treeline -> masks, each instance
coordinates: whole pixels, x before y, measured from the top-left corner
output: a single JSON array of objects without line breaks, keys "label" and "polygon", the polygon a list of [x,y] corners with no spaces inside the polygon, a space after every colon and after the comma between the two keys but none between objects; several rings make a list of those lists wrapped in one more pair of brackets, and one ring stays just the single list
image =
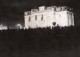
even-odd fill
[{"label": "treeline", "polygon": [[[42,52],[42,55],[44,51],[46,54],[46,49],[47,51],[49,50],[64,51],[74,50],[78,49],[79,51],[80,47],[80,29],[79,25],[78,27],[70,26],[72,27],[56,27],[52,28],[52,29],[48,27],[49,28],[45,28],[41,29],[43,28],[29,29],[24,29],[26,30],[22,29],[12,29],[14,30],[10,29],[6,30],[1,30],[0,33],[0,47],[1,45],[0,50],[1,54],[5,54],[3,53],[5,52],[6,56],[8,52],[8,55],[13,54],[10,56],[14,56],[15,55],[17,57],[17,56],[19,57],[19,55],[25,57],[27,56],[28,57],[27,53],[28,54],[30,55],[29,56],[32,57],[32,54],[31,56],[30,53],[31,54],[35,53],[36,57],[40,56],[39,52]],[[38,51],[38,56],[37,54]],[[5,55],[3,56],[4,57]]]}]

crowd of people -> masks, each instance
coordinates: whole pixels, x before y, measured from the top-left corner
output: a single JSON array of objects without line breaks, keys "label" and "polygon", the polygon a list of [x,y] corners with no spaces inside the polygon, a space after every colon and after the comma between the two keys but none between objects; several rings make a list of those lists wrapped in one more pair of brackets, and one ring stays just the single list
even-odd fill
[{"label": "crowd of people", "polygon": [[[64,51],[71,50],[80,49],[80,26],[74,27],[76,26],[71,26],[69,27],[56,27],[52,28],[52,29],[48,27],[49,28],[43,28],[29,29],[15,29],[1,30],[0,33],[0,50],[1,50],[0,52],[4,52],[2,51],[6,52],[5,54],[7,53],[15,55],[17,57],[18,52],[21,57],[20,53],[21,54],[23,54],[26,56],[22,56],[25,57],[29,55],[26,55],[26,52],[28,53],[28,52],[33,50],[35,53],[35,51],[38,52],[42,52],[43,50],[47,51],[45,50],[55,50],[62,51],[66,50]],[[5,53],[0,53],[3,54]],[[16,54],[13,54],[14,53]]]}]

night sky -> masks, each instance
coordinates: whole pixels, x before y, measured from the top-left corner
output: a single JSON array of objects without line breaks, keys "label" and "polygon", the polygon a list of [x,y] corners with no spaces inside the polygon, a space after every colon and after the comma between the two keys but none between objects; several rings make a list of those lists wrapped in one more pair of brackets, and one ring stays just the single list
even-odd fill
[{"label": "night sky", "polygon": [[36,8],[43,5],[48,6],[52,5],[59,6],[67,6],[73,8],[73,11],[75,14],[74,13],[75,17],[75,23],[76,25],[80,25],[80,0],[0,0],[0,24],[2,22],[4,25],[13,26],[18,23],[21,23],[23,26],[24,20],[24,15],[23,15],[25,10],[26,12],[28,9],[28,11],[33,8]]}]

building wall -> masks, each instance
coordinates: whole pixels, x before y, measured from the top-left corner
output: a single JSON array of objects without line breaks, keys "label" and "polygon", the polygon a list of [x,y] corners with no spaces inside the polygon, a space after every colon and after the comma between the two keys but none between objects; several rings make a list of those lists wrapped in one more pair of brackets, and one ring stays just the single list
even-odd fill
[{"label": "building wall", "polygon": [[[53,26],[52,23],[54,20],[54,11],[45,11],[45,12],[34,14],[33,14],[29,16],[25,16],[25,27],[27,28],[32,27],[30,28],[42,27],[46,27]],[[29,17],[31,20],[29,22]]]},{"label": "building wall", "polygon": [[73,25],[74,27],[74,15],[73,17],[74,14],[73,13],[68,11],[67,13],[68,17],[68,26]]},{"label": "building wall", "polygon": [[[62,26],[67,26],[74,25],[74,20],[73,13],[66,10],[62,10],[61,12],[62,7],[61,9],[57,8],[60,10],[55,11],[53,7],[48,7],[46,10],[45,7],[41,6],[43,7],[39,7],[39,11],[34,12],[31,11],[31,14],[30,11],[28,16],[28,12],[25,12],[25,28],[28,28],[26,29],[30,28],[34,28],[43,27],[41,28],[46,27],[53,27],[53,24],[51,23],[56,22],[56,27],[57,25]],[[33,10],[35,11],[35,9]]]},{"label": "building wall", "polygon": [[67,11],[63,11],[61,12],[56,12],[56,23],[60,26],[68,26],[68,22]]}]

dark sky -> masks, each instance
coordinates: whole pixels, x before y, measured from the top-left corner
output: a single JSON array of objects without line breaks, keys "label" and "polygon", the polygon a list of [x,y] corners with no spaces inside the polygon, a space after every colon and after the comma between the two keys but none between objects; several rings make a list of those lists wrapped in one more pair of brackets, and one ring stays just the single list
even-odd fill
[{"label": "dark sky", "polygon": [[[36,7],[44,5],[48,6],[52,5],[61,6],[65,5],[63,6],[68,6],[72,8],[73,8],[73,10],[75,14],[75,22],[78,26],[80,23],[80,0],[0,0],[0,22],[3,22],[4,26],[6,24],[10,26],[11,25],[16,25],[14,24],[19,23],[23,24],[24,19],[23,18],[24,16],[23,15],[24,11],[26,11]],[[6,22],[5,23],[5,21],[6,21]]]}]

